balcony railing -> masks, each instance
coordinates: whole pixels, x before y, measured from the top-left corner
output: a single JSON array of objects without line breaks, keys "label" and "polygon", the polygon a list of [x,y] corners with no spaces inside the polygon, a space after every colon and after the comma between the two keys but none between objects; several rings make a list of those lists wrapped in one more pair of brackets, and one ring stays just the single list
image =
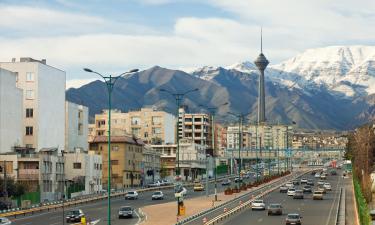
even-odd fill
[{"label": "balcony railing", "polygon": [[18,172],[18,179],[23,180],[39,180],[39,169],[20,169]]}]

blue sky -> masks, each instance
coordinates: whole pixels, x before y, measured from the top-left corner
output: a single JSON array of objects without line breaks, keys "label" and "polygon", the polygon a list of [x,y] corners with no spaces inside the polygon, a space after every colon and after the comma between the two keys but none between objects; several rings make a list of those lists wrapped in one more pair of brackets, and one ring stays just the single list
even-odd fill
[{"label": "blue sky", "polygon": [[253,61],[259,52],[259,30],[263,25],[264,35],[264,52],[274,65],[307,49],[332,45],[374,45],[375,30],[370,28],[375,26],[375,3],[371,0],[362,0],[360,4],[352,0],[285,0],[281,1],[271,0],[109,0],[105,1],[89,0],[28,0],[0,0],[0,61],[8,61],[14,57],[28,56],[39,59],[46,58],[48,64],[66,70],[68,83],[76,85],[93,78],[82,71],[82,67],[89,67],[104,73],[114,74],[133,68],[146,69],[155,65],[170,68],[187,70],[207,65],[224,66],[243,61]]}]

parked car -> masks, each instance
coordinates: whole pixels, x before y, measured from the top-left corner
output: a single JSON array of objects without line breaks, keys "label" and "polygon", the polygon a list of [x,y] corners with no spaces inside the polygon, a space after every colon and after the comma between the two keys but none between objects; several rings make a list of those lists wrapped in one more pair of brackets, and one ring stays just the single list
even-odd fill
[{"label": "parked car", "polygon": [[164,195],[162,191],[157,191],[153,193],[152,196],[152,200],[163,200],[164,199]]},{"label": "parked car", "polygon": [[81,222],[81,218],[85,216],[82,210],[80,209],[76,209],[78,210],[72,210],[67,213],[66,220],[67,223],[74,222]]},{"label": "parked car", "polygon": [[323,188],[324,186],[325,190],[330,191],[332,190],[331,187],[330,183],[324,183]]},{"label": "parked car", "polygon": [[130,200],[134,200],[138,199],[138,195],[137,191],[130,191],[126,193],[125,198],[125,199]]},{"label": "parked car", "polygon": [[268,215],[282,215],[282,205],[278,203],[276,204],[270,204],[268,207]]},{"label": "parked car", "polygon": [[120,219],[124,217],[128,217],[132,218],[134,213],[134,209],[130,206],[123,206],[121,207],[120,208],[118,214],[118,218]]},{"label": "parked car", "polygon": [[231,184],[231,180],[229,179],[225,179],[227,180],[222,181],[221,185],[222,183],[222,186],[227,186]]},{"label": "parked car", "polygon": [[287,195],[290,196],[294,196],[296,190],[294,189],[296,188],[289,188],[287,192]]},{"label": "parked car", "polygon": [[263,200],[257,199],[259,200],[254,200],[251,204],[251,206],[252,210],[265,210],[265,205]]},{"label": "parked car", "polygon": [[323,200],[323,192],[320,190],[316,190],[315,192],[314,190],[313,196],[313,200]]},{"label": "parked car", "polygon": [[301,218],[302,220],[302,216],[299,215],[301,214],[293,213],[292,214],[288,214],[286,218],[286,225],[301,225],[302,223]]},{"label": "parked car", "polygon": [[195,182],[197,183],[194,183],[193,190],[196,191],[204,191],[204,189],[205,189],[203,184],[199,182]]},{"label": "parked car", "polygon": [[312,190],[311,186],[307,185],[303,187],[303,193],[312,193]]},{"label": "parked car", "polygon": [[286,186],[280,186],[279,191],[280,189],[280,193],[287,193],[288,189],[288,187]]},{"label": "parked car", "polygon": [[293,196],[293,199],[303,199],[304,197],[303,191],[301,190],[296,190]]}]

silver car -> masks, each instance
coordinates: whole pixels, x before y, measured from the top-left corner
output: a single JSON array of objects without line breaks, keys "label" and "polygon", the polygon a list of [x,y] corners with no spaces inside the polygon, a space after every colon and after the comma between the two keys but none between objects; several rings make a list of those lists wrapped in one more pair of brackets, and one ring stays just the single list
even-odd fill
[{"label": "silver car", "polygon": [[132,218],[134,213],[134,209],[130,206],[123,206],[119,209],[118,218],[120,219],[124,217],[128,217]]},{"label": "silver car", "polygon": [[0,225],[11,225],[12,223],[10,220],[4,217],[0,217]]}]

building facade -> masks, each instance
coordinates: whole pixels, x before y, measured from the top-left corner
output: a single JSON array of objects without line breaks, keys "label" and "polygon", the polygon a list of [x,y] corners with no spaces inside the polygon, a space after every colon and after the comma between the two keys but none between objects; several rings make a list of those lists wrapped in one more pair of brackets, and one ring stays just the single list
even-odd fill
[{"label": "building facade", "polygon": [[23,104],[23,95],[22,90],[16,87],[17,78],[17,74],[4,69],[0,69],[0,133],[0,153],[4,153],[12,151],[12,147],[17,146],[21,146],[23,143],[23,120],[22,122],[23,116],[22,110]]},{"label": "building facade", "polygon": [[184,138],[185,139],[191,139],[194,143],[205,146],[209,149],[212,149],[212,135],[211,118],[209,114],[201,113],[186,113],[185,108],[181,107],[179,110],[178,127],[178,134],[180,139]]},{"label": "building facade", "polygon": [[[128,135],[130,134],[142,139],[147,143],[152,144],[174,143],[175,137],[175,131],[176,121],[173,115],[163,111],[158,111],[151,108],[141,108],[140,110],[124,113],[118,110],[112,110],[111,115],[111,129],[112,135],[117,136]],[[95,115],[95,127],[90,126],[91,130],[90,136],[104,136],[108,135],[108,110],[104,110],[102,114]]]},{"label": "building facade", "polygon": [[64,154],[65,162],[65,180],[71,183],[75,182],[78,180],[83,182],[85,187],[81,194],[90,194],[97,193],[102,190],[102,156],[96,154],[93,151],[87,152],[77,149],[73,152],[69,152]]},{"label": "building facade", "polygon": [[[142,170],[143,154],[144,142],[140,139],[130,136],[111,136],[111,183],[113,188],[120,189],[137,186],[142,186]],[[102,183],[104,190],[107,186],[108,182],[108,146],[107,144],[108,140],[108,136],[96,136],[89,144],[89,149],[95,151],[96,154],[101,155],[102,159]]]},{"label": "building facade", "polygon": [[22,89],[23,93],[23,104],[22,111],[23,117],[22,140],[23,146],[30,148],[34,148],[38,151],[43,148],[56,148],[60,151],[64,148],[65,142],[65,89],[66,77],[65,72],[50,66],[46,64],[46,60],[35,60],[31,58],[21,58],[20,61],[12,60],[12,62],[0,62],[0,68],[2,68],[17,73],[16,83],[16,87]]},{"label": "building facade", "polygon": [[142,172],[143,184],[146,185],[152,183],[153,183],[161,178],[160,176],[161,158],[161,154],[155,151],[148,145],[146,145],[144,150],[143,153],[143,161]]},{"label": "building facade", "polygon": [[88,112],[88,108],[85,106],[66,101],[65,104],[65,111],[66,109],[65,116],[65,151],[74,151],[75,149],[79,149],[82,151],[88,151],[88,143],[87,139],[88,135],[88,121],[89,117]]}]

